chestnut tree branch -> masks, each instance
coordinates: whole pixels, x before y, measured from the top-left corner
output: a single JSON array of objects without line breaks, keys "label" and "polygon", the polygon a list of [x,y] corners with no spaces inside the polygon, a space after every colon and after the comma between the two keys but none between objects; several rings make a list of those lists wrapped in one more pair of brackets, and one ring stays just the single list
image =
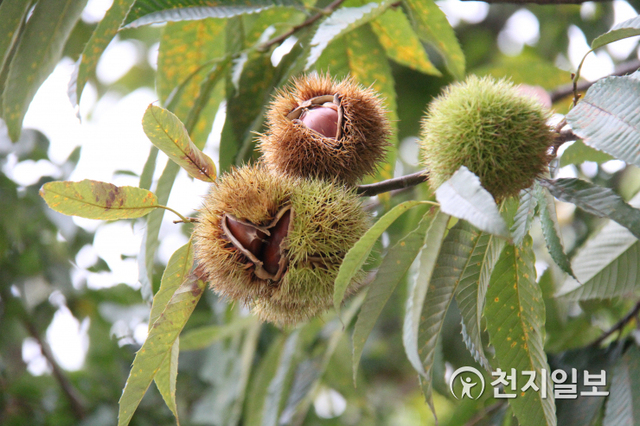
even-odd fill
[{"label": "chestnut tree branch", "polygon": [[428,172],[425,170],[408,175],[394,178],[371,184],[356,186],[356,192],[361,196],[374,196],[382,193],[414,186],[427,181],[428,179]]},{"label": "chestnut tree branch", "polygon": [[[610,74],[613,76],[622,76],[634,72],[640,68],[640,60],[636,60],[618,65],[615,69],[614,73]],[[552,90],[549,94],[553,103],[567,96],[573,95],[573,83],[569,83]],[[595,82],[582,81],[577,84],[577,91],[584,91],[591,87]]]},{"label": "chestnut tree branch", "polygon": [[301,29],[307,27],[311,25],[321,18],[330,14],[340,6],[345,0],[334,0],[333,2],[316,14],[312,16],[300,24],[295,26],[288,31],[282,34],[267,41],[259,47],[259,50],[266,50],[270,47],[276,44],[280,44],[289,37],[294,34]]},{"label": "chestnut tree branch", "polygon": [[637,318],[640,313],[640,301],[636,303],[636,304],[632,310],[609,330],[605,332],[597,339],[590,346],[598,346],[607,338],[617,331],[621,333],[623,328],[632,320],[635,318]]}]

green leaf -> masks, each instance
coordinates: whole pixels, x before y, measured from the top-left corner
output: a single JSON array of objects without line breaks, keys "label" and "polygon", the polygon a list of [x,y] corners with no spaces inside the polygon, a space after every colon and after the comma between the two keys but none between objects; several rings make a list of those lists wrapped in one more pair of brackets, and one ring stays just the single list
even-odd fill
[{"label": "green leaf", "polygon": [[364,264],[368,257],[376,241],[389,226],[401,215],[408,210],[416,206],[425,203],[418,201],[407,201],[396,206],[380,218],[358,241],[347,253],[343,260],[335,280],[334,287],[334,307],[339,314],[346,290],[354,277]]},{"label": "green leaf", "polygon": [[466,220],[481,230],[507,238],[509,237],[509,231],[491,194],[481,186],[479,178],[462,165],[454,175],[437,189],[435,194],[443,212],[455,217]]},{"label": "green leaf", "polygon": [[296,330],[288,337],[285,343],[278,362],[278,367],[273,378],[269,384],[265,398],[262,414],[261,426],[275,426],[279,424],[278,419],[278,415],[281,407],[286,379],[289,377],[290,370],[295,367],[293,363],[298,344],[299,330]]},{"label": "green leaf", "polygon": [[235,61],[233,69],[227,83],[227,101],[226,118],[222,133],[222,138],[220,144],[220,167],[222,171],[228,171],[231,166],[236,166],[244,163],[252,157],[255,140],[255,133],[260,130],[264,116],[263,111],[273,88],[274,69],[271,62],[271,53],[251,51],[249,53],[240,55],[239,59]]},{"label": "green leaf", "polygon": [[126,384],[119,402],[118,426],[124,426],[128,425],[136,409],[145,393],[165,359],[171,356],[173,346],[203,293],[205,287],[205,283],[191,275],[180,285],[160,316],[153,325],[145,342],[135,358]]},{"label": "green leaf", "polygon": [[204,349],[216,342],[238,334],[256,322],[255,316],[247,316],[249,317],[238,318],[226,324],[220,325],[209,325],[189,330],[182,335],[180,341],[180,349],[184,351]]},{"label": "green leaf", "polygon": [[446,313],[453,299],[465,269],[469,267],[471,256],[478,241],[478,235],[472,226],[463,221],[459,221],[449,232],[443,242],[429,285],[420,320],[418,337],[421,347],[419,352],[422,358],[426,378],[423,385],[423,391],[427,402],[435,416],[435,409],[432,393],[433,372],[437,343],[443,326]]},{"label": "green leaf", "polygon": [[[141,284],[141,292],[144,300],[151,301],[153,297],[153,291],[152,287],[153,277],[153,269],[156,251],[159,245],[158,238],[160,228],[164,214],[164,209],[159,209],[150,213],[148,217],[142,243],[141,251],[138,255],[138,264],[139,274],[138,278]],[[175,162],[168,161],[158,181],[156,189],[156,194],[159,204],[165,205],[168,201],[173,184],[180,168]]]},{"label": "green leaf", "polygon": [[387,253],[378,269],[375,279],[369,286],[364,303],[358,316],[353,333],[353,355],[352,359],[354,382],[356,378],[358,366],[364,345],[376,321],[389,298],[402,278],[406,273],[424,245],[428,229],[432,223],[429,214],[425,214],[416,228],[394,245]]},{"label": "green leaf", "polygon": [[370,23],[373,30],[376,34],[380,43],[384,48],[388,56],[396,62],[428,75],[442,76],[440,72],[429,60],[424,48],[415,32],[412,28],[406,16],[401,10],[393,9],[389,9],[375,20]]},{"label": "green leaf", "polygon": [[[528,377],[521,373],[525,371],[535,371],[535,384],[540,389],[542,369],[550,372],[543,346],[544,338],[545,309],[541,291],[535,280],[534,256],[531,236],[526,236],[521,247],[509,245],[505,247],[495,267],[487,293],[485,315],[491,342],[495,350],[495,355],[499,369],[509,373],[512,368],[516,370],[517,398],[508,400],[521,426],[556,426],[555,407],[550,377],[547,377],[546,398],[541,398],[543,389],[536,392],[532,387],[525,392],[520,391],[521,384],[527,383]],[[507,387],[503,392],[514,393]]]},{"label": "green leaf", "polygon": [[26,15],[32,2],[27,0],[5,0],[0,3],[0,15],[2,18],[2,26],[0,26],[0,70],[2,70],[7,64],[11,51],[17,41]]},{"label": "green leaf", "polygon": [[[426,377],[425,371],[418,348],[418,342],[420,319],[430,283],[443,242],[450,216],[439,211],[434,218],[425,239],[426,243],[423,247],[416,262],[416,274],[409,280],[410,288],[407,297],[403,329],[403,343],[407,357],[414,368],[418,373]],[[427,378],[430,383],[430,377]]]},{"label": "green leaf", "polygon": [[149,24],[165,22],[191,20],[199,20],[207,18],[226,18],[243,14],[257,13],[263,10],[278,6],[285,7],[303,7],[299,0],[253,0],[245,2],[239,2],[235,0],[137,0],[127,17],[124,24],[127,27],[136,27]]},{"label": "green leaf", "polygon": [[80,99],[85,85],[90,75],[94,73],[99,59],[102,54],[111,41],[115,36],[133,4],[135,0],[114,0],[111,6],[92,34],[91,37],[85,46],[78,64],[77,77],[70,88],[70,91],[73,105],[76,106]]},{"label": "green leaf", "polygon": [[[193,265],[193,245],[191,239],[189,242],[174,252],[168,262],[162,278],[160,287],[153,300],[149,321],[149,332],[161,315],[174,294],[186,278],[190,271]],[[179,339],[176,339],[171,349],[171,354],[163,362],[154,380],[159,391],[168,407],[174,415],[179,426],[179,420],[176,402],[176,384],[178,363],[179,347]]]},{"label": "green leaf", "polygon": [[4,93],[2,116],[8,128],[9,134],[13,141],[17,141],[20,135],[23,119],[28,107],[40,86],[53,70],[60,59],[67,39],[86,4],[88,0],[50,0],[37,3],[27,23],[14,57],[11,63]]},{"label": "green leaf", "polygon": [[308,70],[316,62],[330,42],[338,37],[367,23],[379,16],[391,6],[391,0],[384,0],[379,3],[372,2],[360,7],[343,7],[336,10],[326,19],[320,23],[310,43],[311,48],[306,61],[305,70]]},{"label": "green leaf", "polygon": [[560,158],[560,167],[572,164],[580,164],[586,161],[596,162],[600,164],[613,159],[612,156],[589,146],[585,145],[583,141],[579,140],[570,145],[562,154]]},{"label": "green leaf", "polygon": [[637,16],[622,22],[615,25],[607,32],[594,39],[591,44],[591,49],[594,50],[613,42],[627,38],[640,35],[640,17]]},{"label": "green leaf", "polygon": [[[600,231],[587,241],[574,257],[572,263],[572,268],[579,282],[571,278],[565,282],[558,295],[571,300],[606,299],[627,294],[637,289],[640,278],[640,272],[637,267],[640,263],[640,242],[630,231],[616,223],[611,221],[604,226]],[[640,194],[631,200],[632,205],[640,204]]]},{"label": "green leaf", "polygon": [[92,219],[111,220],[137,218],[148,214],[158,207],[157,198],[153,193],[145,189],[128,186],[118,187],[113,184],[85,179],[80,182],[60,181],[48,182],[41,187],[40,194],[50,208],[60,213]]},{"label": "green leaf", "polygon": [[443,58],[446,66],[451,75],[460,80],[464,78],[465,72],[465,58],[459,43],[452,28],[445,15],[435,3],[431,0],[403,0],[403,4],[408,12],[411,23],[419,38],[435,49]]},{"label": "green leaf", "polygon": [[640,105],[640,73],[636,72],[630,76],[620,77],[610,77],[600,80],[588,89],[585,97],[567,114],[566,118],[574,133],[582,138],[585,144],[614,156],[619,159],[640,167],[640,114],[636,113]]},{"label": "green leaf", "polygon": [[617,426],[628,425],[628,426],[640,424],[640,351],[636,345],[632,345],[616,364],[613,369],[610,385],[603,422],[603,426]]},{"label": "green leaf", "polygon": [[176,401],[176,385],[178,369],[179,347],[179,338],[177,338],[171,348],[170,353],[163,361],[154,378],[157,387],[167,406],[173,414],[176,420],[177,426],[180,426],[178,411]]},{"label": "green leaf", "polygon": [[513,224],[510,231],[513,237],[514,243],[517,246],[521,245],[531,226],[537,205],[537,199],[534,195],[534,187],[521,190],[520,195],[519,205],[515,215]]},{"label": "green leaf", "polygon": [[561,270],[572,276],[575,276],[572,270],[570,261],[564,250],[561,238],[561,232],[557,217],[554,197],[546,189],[539,185],[535,185],[535,195],[539,205],[540,217],[540,222],[548,251],[555,263],[559,266]]},{"label": "green leaf", "polygon": [[482,315],[485,304],[485,297],[495,265],[505,244],[504,240],[487,233],[474,229],[475,236],[469,243],[472,249],[471,256],[461,275],[460,282],[455,293],[456,301],[461,314],[462,334],[465,345],[476,361],[489,371],[492,371],[484,352],[484,347],[481,336],[482,329],[481,324]]},{"label": "green leaf", "polygon": [[139,185],[140,188],[148,189],[148,191],[151,187],[153,179],[153,175],[155,171],[158,152],[158,148],[152,145],[150,149],[149,155],[143,167],[143,170],[140,176]]},{"label": "green leaf", "polygon": [[166,154],[173,161],[183,168],[193,177],[206,182],[211,182],[215,180],[216,176],[215,166],[212,159],[197,148],[190,139],[187,130],[179,119],[171,112],[162,108],[152,105],[150,105],[145,112],[142,122],[145,133],[152,143]]},{"label": "green leaf", "polygon": [[229,59],[225,55],[225,30],[226,21],[222,19],[205,19],[197,21],[173,22],[167,23],[162,33],[158,58],[158,70],[156,80],[156,85],[161,101],[165,107],[174,113],[185,125],[194,143],[200,150],[204,148],[220,103],[224,96],[224,87],[220,80],[228,68]]},{"label": "green leaf", "polygon": [[540,180],[540,184],[548,189],[554,196],[562,201],[573,203],[588,213],[601,217],[609,218],[617,222],[631,231],[636,237],[640,238],[640,210],[632,207],[610,189],[601,187],[586,181],[573,178],[550,180],[544,179]]}]

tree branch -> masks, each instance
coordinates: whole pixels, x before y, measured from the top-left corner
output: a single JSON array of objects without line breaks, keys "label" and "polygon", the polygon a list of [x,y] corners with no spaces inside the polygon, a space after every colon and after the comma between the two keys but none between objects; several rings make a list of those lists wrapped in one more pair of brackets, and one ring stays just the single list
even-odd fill
[{"label": "tree branch", "polygon": [[428,172],[424,170],[412,174],[371,184],[357,186],[356,192],[361,196],[374,196],[382,193],[405,188],[417,185],[428,180]]},{"label": "tree branch", "polygon": [[37,341],[41,348],[42,353],[52,368],[53,375],[58,382],[69,402],[73,413],[76,418],[80,420],[84,418],[86,414],[85,410],[78,393],[55,360],[50,347],[46,341],[41,338],[40,334],[35,325],[29,318],[27,313],[25,311],[22,316],[22,321],[29,334]]},{"label": "tree branch", "polygon": [[[640,60],[636,60],[618,65],[615,70],[611,75],[616,76],[622,76],[634,72],[640,68]],[[549,94],[553,103],[565,97],[573,94],[573,83],[569,83],[552,90]],[[577,84],[577,91],[584,91],[591,87],[595,82],[582,81]]]},{"label": "tree branch", "polygon": [[640,300],[630,312],[617,323],[610,329],[602,334],[599,338],[592,343],[591,346],[598,346],[607,338],[617,331],[621,332],[624,327],[634,318],[637,317],[640,312]]},{"label": "tree branch", "polygon": [[[591,0],[482,0],[485,2],[490,4],[499,3],[525,4],[531,3],[543,5],[550,5],[573,4],[581,4]],[[599,2],[608,2],[612,0],[593,0]],[[477,1],[475,0],[461,0],[464,1]]]},{"label": "tree branch", "polygon": [[293,27],[292,29],[282,34],[267,41],[259,47],[259,50],[266,50],[273,45],[281,43],[289,37],[294,34],[301,29],[311,25],[324,16],[331,14],[334,10],[338,8],[345,0],[335,0],[330,4],[326,8],[314,15],[309,18],[302,23]]}]

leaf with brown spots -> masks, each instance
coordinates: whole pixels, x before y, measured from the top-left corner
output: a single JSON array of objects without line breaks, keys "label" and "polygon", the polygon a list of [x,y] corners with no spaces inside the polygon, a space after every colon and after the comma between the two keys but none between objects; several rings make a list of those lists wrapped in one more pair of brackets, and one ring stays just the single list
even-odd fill
[{"label": "leaf with brown spots", "polygon": [[135,411],[151,383],[155,378],[164,362],[172,356],[172,349],[180,333],[193,312],[205,288],[205,283],[191,274],[185,277],[160,315],[150,328],[148,336],[143,345],[136,355],[119,404],[118,426],[124,426],[128,425]]},{"label": "leaf with brown spots", "polygon": [[145,189],[128,186],[119,187],[109,183],[90,180],[84,180],[80,182],[56,181],[44,184],[40,190],[40,194],[51,209],[64,214],[92,219],[107,220],[138,218],[146,215],[159,206],[155,194]]},{"label": "leaf with brown spots", "polygon": [[[516,371],[514,391],[510,386],[505,386],[501,392],[518,395],[509,402],[521,426],[556,426],[555,406],[544,345],[545,306],[540,287],[536,282],[536,278],[534,265],[535,261],[531,238],[528,234],[519,248],[510,244],[506,245],[493,271],[486,297],[485,315],[491,343],[495,349],[496,366],[509,374],[512,368]],[[524,392],[520,390],[529,380],[530,375],[523,375],[526,370],[535,372],[535,385],[539,390],[530,388]],[[541,389],[541,376],[544,368],[546,377],[546,389]]]},{"label": "leaf with brown spots", "polygon": [[193,177],[206,182],[213,182],[216,177],[216,169],[212,159],[202,152],[193,144],[185,127],[176,115],[165,109],[150,104],[145,112],[142,122],[144,131],[153,144],[167,155],[173,161],[189,173]]}]

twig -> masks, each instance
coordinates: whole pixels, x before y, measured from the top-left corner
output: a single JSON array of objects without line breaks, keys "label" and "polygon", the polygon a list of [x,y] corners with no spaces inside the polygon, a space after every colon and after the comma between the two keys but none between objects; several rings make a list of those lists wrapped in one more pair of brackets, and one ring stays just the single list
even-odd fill
[{"label": "twig", "polygon": [[630,312],[613,326],[612,328],[605,332],[597,339],[590,346],[598,346],[606,339],[610,336],[617,331],[621,332],[624,327],[635,317],[637,317],[640,312],[640,300]]},{"label": "twig", "polygon": [[295,26],[290,30],[282,34],[267,41],[259,47],[259,50],[266,50],[273,45],[281,43],[289,37],[301,29],[311,25],[324,16],[328,15],[340,6],[345,0],[335,0],[320,12],[312,16],[300,24]]},{"label": "twig", "polygon": [[[635,60],[626,63],[620,64],[611,75],[614,76],[619,76],[628,74],[637,70],[640,68],[640,60]],[[573,83],[568,83],[550,92],[549,94],[553,103],[565,97],[573,94]],[[576,87],[577,91],[585,91],[596,82],[581,81],[583,82],[578,83]]]},{"label": "twig", "polygon": [[40,346],[43,355],[51,366],[53,371],[53,375],[58,382],[69,402],[73,413],[76,418],[80,420],[84,418],[86,413],[78,393],[55,360],[51,349],[46,341],[42,339],[34,323],[29,319],[28,315],[25,311],[22,316],[22,321],[29,334],[37,341]]},{"label": "twig", "polygon": [[361,196],[374,196],[386,192],[402,189],[428,181],[428,172],[424,170],[408,175],[394,178],[371,184],[358,186],[356,191]]},{"label": "twig", "polygon": [[581,138],[573,133],[572,131],[568,130],[557,133],[552,146],[552,154],[554,158],[560,146],[567,142],[571,141],[575,141]]}]

